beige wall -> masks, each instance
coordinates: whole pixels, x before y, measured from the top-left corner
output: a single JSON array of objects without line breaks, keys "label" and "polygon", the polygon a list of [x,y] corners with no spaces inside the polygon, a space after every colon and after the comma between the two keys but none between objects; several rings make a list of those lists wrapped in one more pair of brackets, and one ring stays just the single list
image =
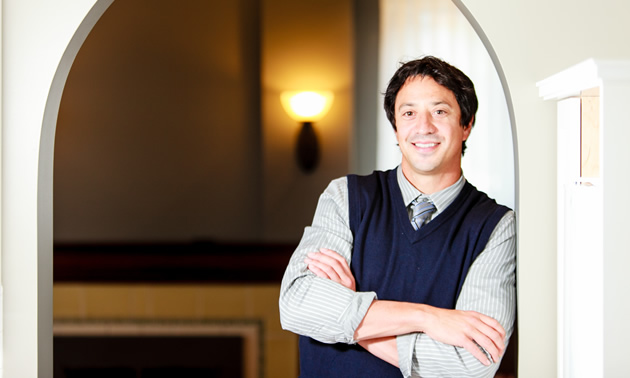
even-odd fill
[{"label": "beige wall", "polygon": [[[304,226],[310,223],[318,196],[331,179],[348,173],[352,106],[353,48],[352,1],[243,0],[236,2],[152,2],[149,9],[144,2],[114,2],[89,35],[78,54],[68,78],[61,104],[55,144],[54,229],[56,242],[185,241],[196,239],[287,242],[298,242]],[[280,105],[280,92],[295,89],[318,89],[334,91],[335,99],[329,114],[315,126],[321,140],[322,162],[313,174],[302,174],[295,162],[295,143],[299,125],[288,117]]]},{"label": "beige wall", "polygon": [[247,202],[259,200],[261,158],[260,154],[259,33],[258,0],[246,0],[230,2],[176,2],[162,1],[115,1],[92,30],[75,59],[64,89],[55,138],[54,203],[54,229],[56,242],[188,241],[192,239],[257,240],[261,235],[255,231],[262,212]]},{"label": "beige wall", "polygon": [[512,1],[490,0],[464,0],[463,3],[477,20],[493,47],[504,71],[512,98],[518,143],[519,178],[518,279],[519,333],[519,374],[523,377],[556,377],[556,126],[555,103],[540,100],[535,83],[589,57],[608,59],[630,59],[630,50],[627,46],[628,25],[626,16],[630,11],[630,3],[614,0],[590,1],[563,1],[526,0]]},{"label": "beige wall", "polygon": [[[330,180],[348,173],[350,138],[353,105],[352,94],[353,61],[352,10],[350,0],[287,1],[283,0],[264,0],[262,7],[262,98],[264,177],[274,180],[265,180],[262,188],[264,195],[264,238],[268,240],[284,240],[288,234],[301,236],[303,228],[311,222],[317,199]],[[289,118],[282,108],[280,101],[280,92],[288,90],[309,90],[331,90],[335,96],[332,107],[326,117],[314,125],[319,134],[322,157],[319,167],[310,175],[303,174],[295,163],[294,148],[298,130],[298,124]]]}]

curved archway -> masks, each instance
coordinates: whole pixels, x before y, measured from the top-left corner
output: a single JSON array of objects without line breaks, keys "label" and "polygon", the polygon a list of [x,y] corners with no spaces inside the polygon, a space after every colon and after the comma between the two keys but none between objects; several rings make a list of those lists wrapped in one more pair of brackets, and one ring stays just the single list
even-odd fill
[{"label": "curved archway", "polygon": [[470,23],[485,47],[495,68],[503,89],[509,115],[513,147],[514,175],[514,193],[515,197],[514,208],[518,220],[519,200],[519,173],[518,150],[518,143],[516,129],[516,120],[514,114],[514,108],[509,88],[505,74],[498,57],[493,47],[481,26],[461,0],[452,0],[453,2]]},{"label": "curved archway", "polygon": [[73,62],[81,46],[98,20],[114,0],[97,0],[77,29],[65,50],[52,81],[45,107],[40,137],[37,182],[37,224],[38,306],[38,366],[39,376],[48,376],[52,370],[52,285],[53,277],[52,264],[53,254],[52,247],[53,243],[52,196],[54,138],[58,112],[64,85]]},{"label": "curved archway", "polygon": [[[475,31],[485,47],[493,63],[503,89],[509,116],[511,129],[513,154],[514,174],[514,208],[517,224],[518,226],[520,201],[519,190],[519,173],[518,146],[516,122],[512,98],[505,74],[495,50],[494,49],[487,36],[477,21],[472,14],[464,4],[462,0],[452,0],[469,22]],[[519,349],[518,326],[518,302],[519,284],[518,275],[519,262],[519,251],[517,243],[516,248],[516,257],[517,261],[516,266],[517,271],[516,275],[517,279],[516,281],[517,315],[514,328],[513,341],[509,348],[513,351],[514,374],[518,377],[518,365],[519,359],[518,353]]]},{"label": "curved archway", "polygon": [[[54,147],[54,140],[56,120],[63,87],[73,61],[79,49],[92,28],[113,0],[99,0],[92,9],[83,22],[72,39],[63,57],[53,81],[46,106],[40,142],[38,182],[38,254],[42,262],[46,263],[52,256],[52,159]],[[487,49],[494,63],[503,85],[506,96],[506,100],[510,109],[510,115],[514,141],[515,176],[516,184],[514,188],[518,188],[518,170],[515,127],[509,90],[498,60],[495,55],[489,42],[464,5],[459,0],[452,0],[469,20],[479,35]],[[516,193],[516,204],[518,207],[518,193]],[[48,320],[52,322],[52,316]],[[42,322],[48,321],[42,318]],[[45,280],[41,281],[46,284]]]}]

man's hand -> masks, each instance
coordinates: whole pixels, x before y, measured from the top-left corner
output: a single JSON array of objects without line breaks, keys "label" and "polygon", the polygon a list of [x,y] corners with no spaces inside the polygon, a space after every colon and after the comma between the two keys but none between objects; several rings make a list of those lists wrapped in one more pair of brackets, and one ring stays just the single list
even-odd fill
[{"label": "man's hand", "polygon": [[304,261],[308,264],[308,269],[312,271],[316,276],[329,279],[342,285],[356,292],[356,283],[351,271],[346,260],[340,255],[334,251],[322,247],[319,252],[308,253],[308,258]]},{"label": "man's hand", "polygon": [[[498,321],[490,317],[474,311],[463,311],[438,308],[429,306],[426,311],[426,320],[423,332],[433,339],[447,344],[464,348],[485,365],[489,365],[493,362],[498,362],[505,350],[505,331]],[[482,351],[480,347],[487,351],[489,356]]]}]

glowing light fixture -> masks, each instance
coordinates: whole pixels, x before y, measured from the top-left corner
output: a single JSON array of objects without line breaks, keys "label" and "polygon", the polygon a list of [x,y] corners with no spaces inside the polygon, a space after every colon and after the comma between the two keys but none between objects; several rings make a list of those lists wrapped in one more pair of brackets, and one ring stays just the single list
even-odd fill
[{"label": "glowing light fixture", "polygon": [[333,96],[332,92],[298,91],[288,91],[282,93],[281,98],[283,106],[291,118],[299,122],[315,122],[320,120],[326,115],[332,104]]},{"label": "glowing light fixture", "polygon": [[292,119],[301,123],[301,127],[298,137],[296,148],[296,155],[299,167],[305,172],[309,173],[313,171],[319,162],[320,154],[318,139],[312,123],[320,120],[326,115],[332,104],[333,96],[332,92],[298,91],[288,91],[281,94],[281,101],[285,110]]}]

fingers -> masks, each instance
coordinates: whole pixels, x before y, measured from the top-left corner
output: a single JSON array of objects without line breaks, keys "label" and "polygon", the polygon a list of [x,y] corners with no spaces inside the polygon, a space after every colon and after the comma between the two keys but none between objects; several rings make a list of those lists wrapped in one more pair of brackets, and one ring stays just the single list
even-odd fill
[{"label": "fingers", "polygon": [[354,278],[346,260],[337,253],[331,250],[323,248],[318,252],[309,253],[307,258],[305,260],[309,268],[316,276],[329,279],[342,285],[352,290],[356,290]]},{"label": "fingers", "polygon": [[318,263],[307,259],[307,261],[308,269],[312,271],[315,275],[319,277],[329,279],[338,282],[338,277],[332,278],[329,275],[324,269],[320,268]]},{"label": "fingers", "polygon": [[502,326],[495,320],[480,313],[473,311],[450,310],[433,308],[433,321],[430,322],[424,332],[434,339],[454,346],[463,347],[482,363],[487,366],[494,362],[498,362],[504,352],[505,346],[504,338],[505,332]]},{"label": "fingers", "polygon": [[323,257],[323,261],[329,261],[340,277],[341,276],[353,276],[347,262],[342,256],[335,252],[329,249],[321,248],[320,251],[323,255],[333,260],[329,260]]},{"label": "fingers", "polygon": [[485,365],[490,365],[490,363],[499,361],[504,350],[499,348],[492,338],[481,332],[479,332],[470,339],[465,348]]},{"label": "fingers", "polygon": [[308,253],[308,262],[314,264],[332,276],[327,278],[339,277],[350,274],[350,270],[346,261],[338,253],[325,249],[321,249],[320,252],[316,252]]},{"label": "fingers", "polygon": [[[475,316],[477,321],[474,324],[474,330],[470,336],[471,340],[473,341],[474,347],[466,348],[468,350],[483,363],[487,365],[488,364],[499,361],[505,350],[505,332],[502,326],[494,319],[478,313],[475,312],[471,313]],[[479,349],[483,347],[483,351]],[[487,358],[491,358],[490,362]]]},{"label": "fingers", "polygon": [[463,347],[468,351],[483,364],[483,365],[488,366],[492,364],[492,362],[480,347],[472,340],[467,340],[467,341],[463,343],[462,348]]},{"label": "fingers", "polygon": [[319,277],[329,279],[334,281],[340,283],[341,279],[335,268],[328,264],[317,259],[317,257],[313,254],[309,254],[309,258],[304,261],[307,263],[309,269]]},{"label": "fingers", "polygon": [[345,265],[347,265],[346,261],[341,255],[334,251],[326,248],[320,248],[319,252]]},{"label": "fingers", "polygon": [[479,314],[479,319],[481,323],[477,325],[481,335],[475,338],[475,341],[489,353],[494,361],[499,361],[505,350],[505,331],[499,322],[492,318],[482,314]]},{"label": "fingers", "polygon": [[479,314],[481,318],[478,318],[488,326],[497,331],[500,335],[501,341],[503,342],[505,338],[506,334],[506,333],[502,325],[495,319],[491,317],[487,316],[483,314]]}]

